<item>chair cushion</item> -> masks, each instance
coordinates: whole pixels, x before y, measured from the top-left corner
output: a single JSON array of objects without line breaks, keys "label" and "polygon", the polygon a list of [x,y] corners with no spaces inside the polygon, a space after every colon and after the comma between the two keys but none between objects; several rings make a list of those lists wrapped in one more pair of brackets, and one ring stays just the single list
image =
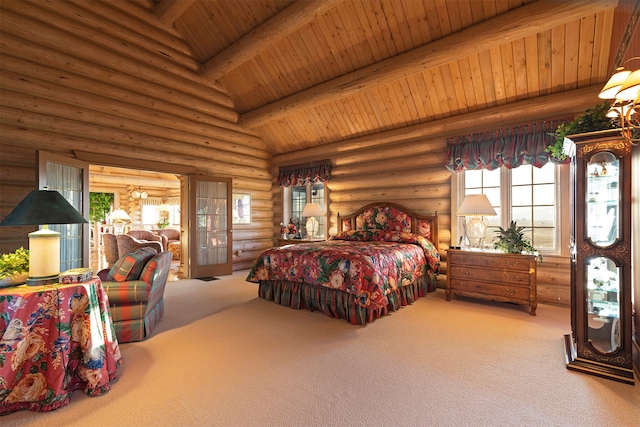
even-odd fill
[{"label": "chair cushion", "polygon": [[151,259],[156,253],[155,249],[147,247],[138,249],[134,252],[125,255],[116,261],[116,262],[109,271],[107,277],[107,281],[112,281],[121,282],[138,279],[143,268],[149,259]]}]

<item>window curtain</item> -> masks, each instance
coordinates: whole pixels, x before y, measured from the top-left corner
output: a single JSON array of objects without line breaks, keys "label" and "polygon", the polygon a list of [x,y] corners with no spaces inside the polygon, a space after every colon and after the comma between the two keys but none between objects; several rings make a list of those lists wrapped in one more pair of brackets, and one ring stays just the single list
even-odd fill
[{"label": "window curtain", "polygon": [[326,182],[330,179],[331,169],[330,161],[327,158],[326,160],[280,167],[277,181],[277,185],[285,187],[303,185],[316,182]]},{"label": "window curtain", "polygon": [[504,166],[511,169],[526,164],[541,167],[552,160],[550,154],[545,151],[546,147],[554,142],[554,134],[557,127],[560,123],[567,123],[569,119],[547,121],[504,129],[447,138],[446,168],[455,172],[485,168],[491,170]]}]

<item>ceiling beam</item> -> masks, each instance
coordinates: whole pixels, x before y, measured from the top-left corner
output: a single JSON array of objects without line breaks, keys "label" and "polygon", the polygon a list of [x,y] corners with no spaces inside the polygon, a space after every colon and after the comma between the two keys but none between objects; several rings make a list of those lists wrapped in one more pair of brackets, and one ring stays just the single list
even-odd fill
[{"label": "ceiling beam", "polygon": [[282,39],[288,36],[326,12],[345,0],[298,0],[237,41],[201,66],[201,76],[210,81],[215,81],[237,67],[250,60]]},{"label": "ceiling beam", "polygon": [[169,26],[173,25],[180,17],[196,0],[159,0],[154,9],[153,12],[162,23]]},{"label": "ceiling beam", "polygon": [[527,36],[541,32],[607,9],[616,7],[618,0],[573,0],[569,1],[539,0],[460,31],[449,36],[328,81],[273,102],[241,115],[238,122],[248,128],[256,128],[296,112],[353,96],[360,92],[461,59],[474,53],[487,50]]}]

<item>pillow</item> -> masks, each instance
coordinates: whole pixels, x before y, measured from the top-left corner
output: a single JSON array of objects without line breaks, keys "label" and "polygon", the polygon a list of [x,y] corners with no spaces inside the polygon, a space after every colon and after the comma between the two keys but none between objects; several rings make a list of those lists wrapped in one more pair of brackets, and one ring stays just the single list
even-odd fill
[{"label": "pillow", "polygon": [[121,282],[138,279],[143,268],[147,261],[153,257],[156,253],[155,249],[151,248],[141,248],[118,259],[109,271],[107,277],[107,281],[112,281]]}]

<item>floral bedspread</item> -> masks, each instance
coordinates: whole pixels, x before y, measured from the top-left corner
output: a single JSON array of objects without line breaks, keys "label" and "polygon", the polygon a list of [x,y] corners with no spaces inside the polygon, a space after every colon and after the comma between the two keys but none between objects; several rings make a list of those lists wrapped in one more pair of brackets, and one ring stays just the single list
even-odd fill
[{"label": "floral bedspread", "polygon": [[299,282],[332,288],[356,295],[358,305],[365,307],[385,307],[388,302],[387,295],[398,288],[414,282],[430,274],[437,274],[440,261],[439,254],[433,244],[424,237],[406,232],[374,230],[362,231],[350,230],[336,234],[330,241],[289,245],[263,251],[247,277],[247,281],[258,282],[265,280]]}]

